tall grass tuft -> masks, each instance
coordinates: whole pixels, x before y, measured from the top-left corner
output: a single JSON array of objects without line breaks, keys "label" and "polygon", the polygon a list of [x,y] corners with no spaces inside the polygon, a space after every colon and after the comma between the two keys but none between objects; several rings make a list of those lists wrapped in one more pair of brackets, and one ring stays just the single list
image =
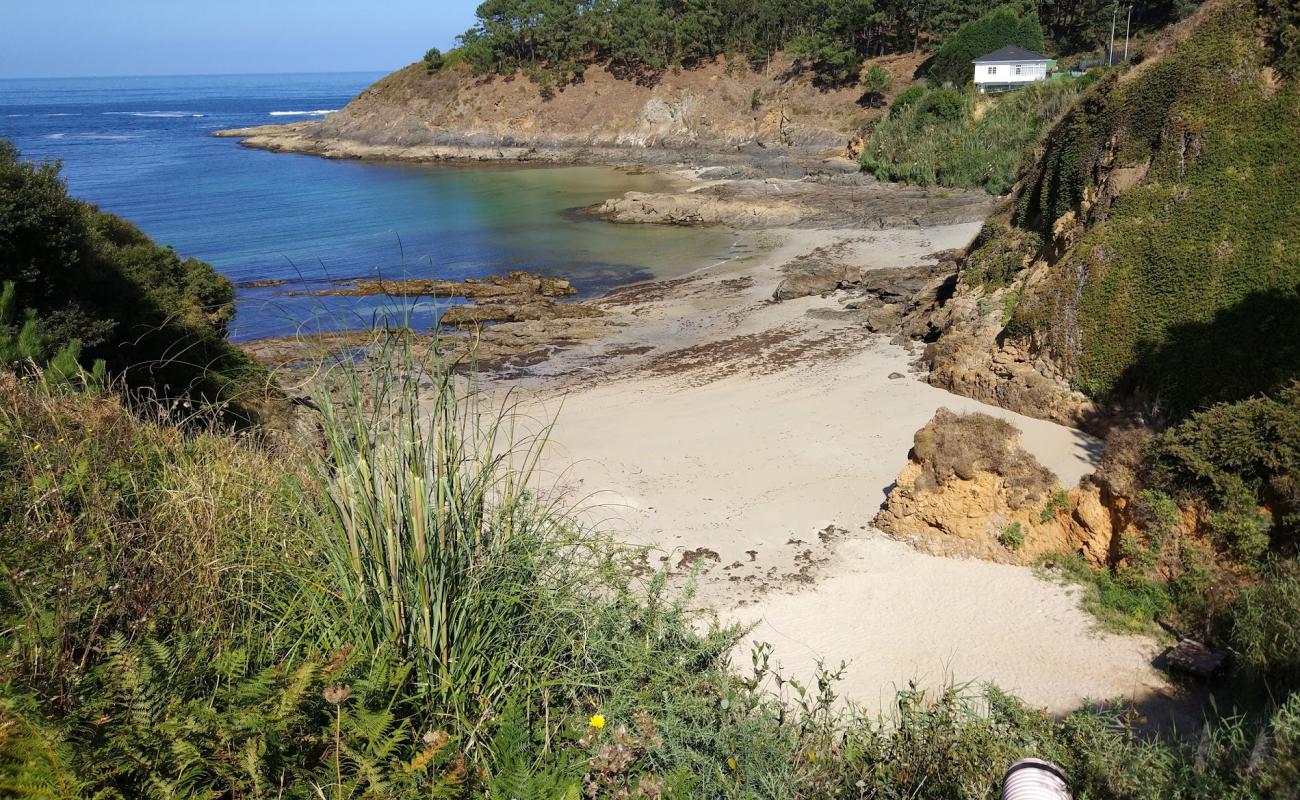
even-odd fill
[{"label": "tall grass tuft", "polygon": [[[324,608],[340,602],[346,635],[375,652],[389,647],[414,665],[418,689],[434,707],[466,720],[499,705],[508,691],[539,689],[554,680],[581,681],[586,624],[583,616],[610,550],[529,488],[550,427],[524,418],[510,396],[495,402],[440,360],[436,347],[420,358],[407,335],[396,334],[363,361],[373,372],[358,364],[341,364],[321,397],[325,454],[315,468],[318,501],[310,506],[325,561]],[[323,627],[338,633],[334,619]]]}]

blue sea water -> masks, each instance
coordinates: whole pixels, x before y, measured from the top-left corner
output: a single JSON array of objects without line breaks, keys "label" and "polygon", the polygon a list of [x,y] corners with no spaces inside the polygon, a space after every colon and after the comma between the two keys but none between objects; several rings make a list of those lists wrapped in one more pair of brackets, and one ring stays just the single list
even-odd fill
[{"label": "blue sea water", "polygon": [[[466,278],[520,268],[572,279],[585,295],[639,279],[680,274],[726,256],[733,239],[716,231],[617,225],[582,218],[571,211],[629,190],[654,190],[663,178],[596,167],[442,166],[340,161],[254,150],[210,135],[213,130],[317,118],[344,105],[380,74],[323,74],[0,80],[0,136],[14,141],[26,159],[60,159],[71,194],[131,220],[159,242],[208,262],[237,283],[284,279],[286,286],[239,288],[231,339],[240,340],[370,325],[379,316],[394,313],[393,301],[380,298],[314,297],[305,293],[336,280],[365,276]],[[437,308],[428,303],[415,305],[414,325],[432,324]]]}]

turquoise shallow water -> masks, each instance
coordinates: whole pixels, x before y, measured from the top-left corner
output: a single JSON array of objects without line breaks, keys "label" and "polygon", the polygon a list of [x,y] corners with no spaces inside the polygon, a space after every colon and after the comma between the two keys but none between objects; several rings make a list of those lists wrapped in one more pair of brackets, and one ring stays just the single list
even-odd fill
[{"label": "turquoise shallow water", "polygon": [[[569,278],[587,295],[636,280],[680,274],[727,256],[733,237],[719,231],[615,225],[578,217],[571,211],[630,190],[654,190],[664,179],[596,167],[436,166],[349,162],[256,151],[210,136],[212,130],[315,118],[340,107],[377,78],[377,74],[314,74],[24,80],[0,80],[0,135],[13,140],[28,159],[62,159],[71,193],[132,220],[160,242],[208,262],[235,281],[287,280],[286,286],[240,289],[231,338],[239,340],[369,325],[379,316],[410,311],[380,298],[311,298],[301,292],[333,280],[364,276],[465,278],[519,268]],[[432,324],[437,308],[428,302],[415,307],[414,324]]]}]

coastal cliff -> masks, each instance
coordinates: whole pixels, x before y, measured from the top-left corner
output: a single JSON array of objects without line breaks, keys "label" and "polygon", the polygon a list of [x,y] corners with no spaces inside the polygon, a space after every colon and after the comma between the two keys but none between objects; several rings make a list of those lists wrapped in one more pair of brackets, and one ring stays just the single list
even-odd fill
[{"label": "coastal cliff", "polygon": [[1278,388],[1300,368],[1295,320],[1300,282],[1300,93],[1284,52],[1269,49],[1257,33],[1266,23],[1248,1],[1209,2],[1190,18],[1161,32],[1135,66],[1109,74],[1088,91],[1055,126],[1040,149],[1021,169],[1020,181],[961,259],[953,297],[929,316],[929,329],[938,332],[925,353],[931,384],[1026,414],[1101,431],[1123,414],[1154,422],[1176,419],[1211,402],[1233,401]]},{"label": "coastal cliff", "polygon": [[[795,70],[792,57],[779,54],[763,69],[755,72],[745,61],[721,58],[701,66],[667,71],[653,83],[617,77],[607,66],[588,66],[580,80],[557,90],[537,85],[522,74],[477,76],[464,63],[429,73],[423,64],[413,64],[378,81],[340,111],[318,121],[217,132],[218,136],[241,137],[248,146],[337,157],[419,160],[512,160],[655,165],[669,163],[760,163],[794,172],[796,160],[842,152],[876,111],[863,105],[860,86],[824,90],[814,85],[812,75]],[[900,80],[910,80],[920,58],[903,54],[876,60]]]}]

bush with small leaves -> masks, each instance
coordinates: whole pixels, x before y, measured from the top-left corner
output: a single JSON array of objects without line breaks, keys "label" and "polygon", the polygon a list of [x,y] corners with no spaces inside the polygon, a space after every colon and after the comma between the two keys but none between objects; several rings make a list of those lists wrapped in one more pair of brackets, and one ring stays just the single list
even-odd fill
[{"label": "bush with small leaves", "polygon": [[445,63],[445,59],[441,50],[435,47],[427,50],[422,60],[426,68],[426,71],[430,73],[441,70]]}]

